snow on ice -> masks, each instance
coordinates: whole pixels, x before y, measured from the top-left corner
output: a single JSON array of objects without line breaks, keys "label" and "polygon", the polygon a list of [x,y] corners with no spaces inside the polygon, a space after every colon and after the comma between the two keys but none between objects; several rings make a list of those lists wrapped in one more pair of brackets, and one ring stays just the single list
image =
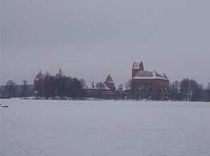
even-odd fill
[{"label": "snow on ice", "polygon": [[132,101],[69,101],[29,100],[11,99],[9,100],[1,100],[2,105],[8,105],[8,108],[0,107],[0,113],[1,155],[4,156],[210,156],[210,103],[191,102],[154,102]]}]

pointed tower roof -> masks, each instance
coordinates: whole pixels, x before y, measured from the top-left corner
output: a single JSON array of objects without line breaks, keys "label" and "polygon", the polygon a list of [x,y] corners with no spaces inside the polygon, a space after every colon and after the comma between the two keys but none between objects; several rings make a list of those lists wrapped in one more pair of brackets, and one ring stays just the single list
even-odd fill
[{"label": "pointed tower roof", "polygon": [[140,63],[140,70],[143,71],[144,71],[144,66],[142,60]]},{"label": "pointed tower roof", "polygon": [[105,83],[114,83],[114,82],[110,74],[109,74],[106,79]]}]

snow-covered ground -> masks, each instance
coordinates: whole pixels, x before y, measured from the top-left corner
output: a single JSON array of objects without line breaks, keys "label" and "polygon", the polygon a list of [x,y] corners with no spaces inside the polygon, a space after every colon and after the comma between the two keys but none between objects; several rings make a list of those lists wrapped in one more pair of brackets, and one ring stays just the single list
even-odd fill
[{"label": "snow-covered ground", "polygon": [[1,103],[10,107],[6,108],[0,108],[0,119],[1,125],[0,129],[1,141],[1,156],[210,156],[210,103],[160,102],[120,101],[55,101],[33,100],[26,100],[13,99],[9,100],[1,100]]}]

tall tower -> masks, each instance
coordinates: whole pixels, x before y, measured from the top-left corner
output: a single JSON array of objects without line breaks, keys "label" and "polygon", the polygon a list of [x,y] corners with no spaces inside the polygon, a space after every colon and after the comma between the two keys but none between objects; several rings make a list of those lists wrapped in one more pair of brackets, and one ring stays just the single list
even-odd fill
[{"label": "tall tower", "polygon": [[140,71],[144,71],[144,66],[142,60],[140,63]]},{"label": "tall tower", "polygon": [[134,77],[139,70],[139,63],[138,62],[134,62],[132,68],[132,79]]},{"label": "tall tower", "polygon": [[144,69],[143,62],[138,63],[140,62],[135,62],[133,63],[132,72],[132,78],[135,76],[138,71],[144,71]]}]

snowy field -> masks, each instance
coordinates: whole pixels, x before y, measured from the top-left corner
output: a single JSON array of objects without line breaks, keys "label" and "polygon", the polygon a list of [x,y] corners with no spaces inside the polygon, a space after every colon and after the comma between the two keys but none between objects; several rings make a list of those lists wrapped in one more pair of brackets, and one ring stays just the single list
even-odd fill
[{"label": "snowy field", "polygon": [[0,129],[1,141],[1,156],[210,156],[210,103],[160,102],[118,101],[58,101],[26,100],[12,99],[10,100],[1,100],[1,103],[10,107],[6,108],[0,108],[0,119],[1,125]]}]

